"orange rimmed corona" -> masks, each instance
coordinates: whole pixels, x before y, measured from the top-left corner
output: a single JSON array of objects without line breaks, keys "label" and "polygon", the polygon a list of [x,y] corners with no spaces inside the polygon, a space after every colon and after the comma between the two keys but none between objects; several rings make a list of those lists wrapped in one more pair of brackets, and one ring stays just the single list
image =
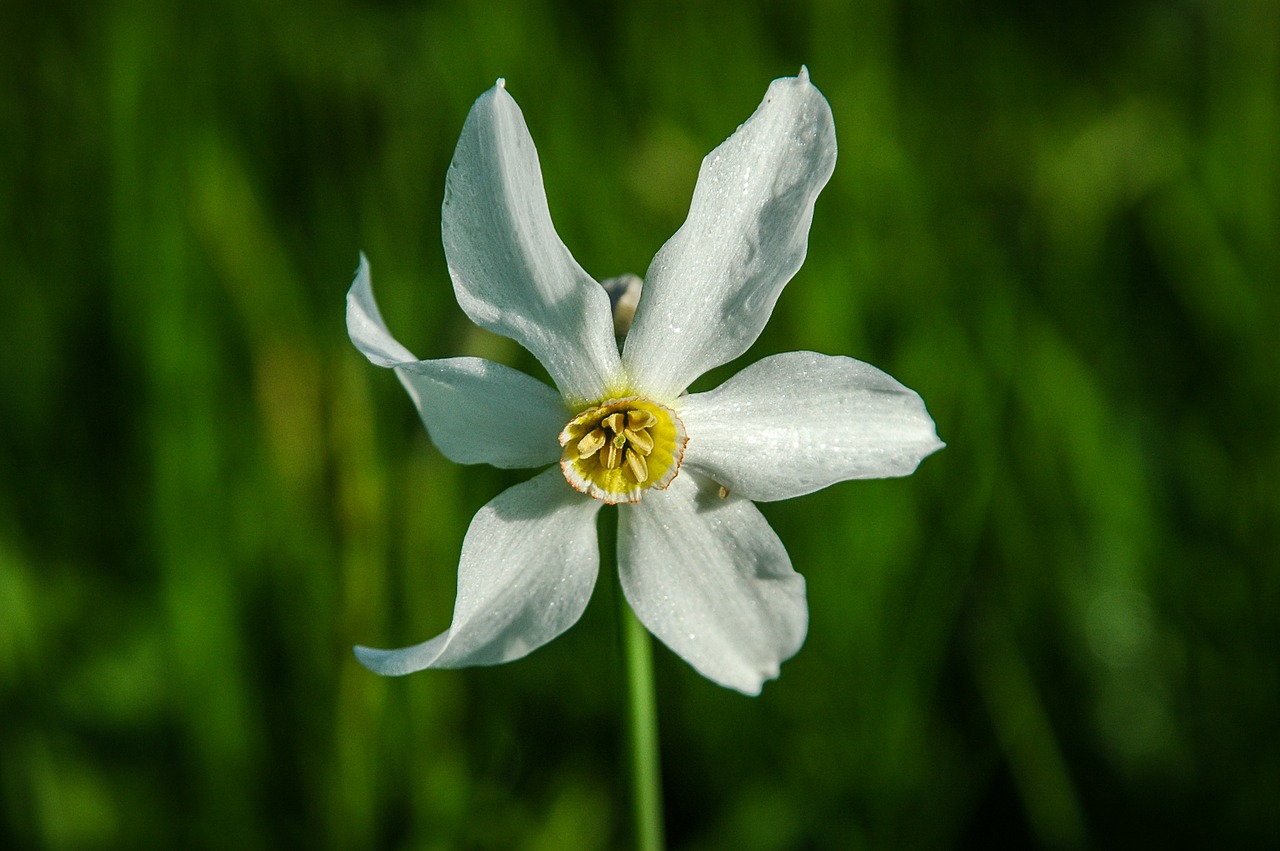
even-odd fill
[{"label": "orange rimmed corona", "polygon": [[581,412],[568,423],[558,437],[563,450],[560,464],[566,480],[577,490],[610,504],[638,502],[647,488],[664,490],[677,475],[687,441],[684,425],[673,409],[643,397],[633,396],[609,400]]}]

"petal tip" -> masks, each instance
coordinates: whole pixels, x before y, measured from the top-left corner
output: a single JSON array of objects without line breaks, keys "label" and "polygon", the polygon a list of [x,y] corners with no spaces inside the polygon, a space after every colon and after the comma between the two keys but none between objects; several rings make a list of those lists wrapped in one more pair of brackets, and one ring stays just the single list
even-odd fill
[{"label": "petal tip", "polygon": [[362,251],[360,263],[346,297],[346,318],[349,337],[355,346],[374,364],[383,367],[392,367],[405,362],[417,360],[412,353],[392,337],[386,327],[379,310],[372,290],[369,265]]},{"label": "petal tip", "polygon": [[364,251],[360,250],[358,254],[358,263],[349,292],[354,291],[359,287],[364,288],[370,288],[370,266],[366,255]]},{"label": "petal tip", "polygon": [[495,83],[495,87],[505,90],[506,86],[506,82],[505,77],[498,77]]},{"label": "petal tip", "polygon": [[946,448],[947,444],[937,437],[936,433],[931,436],[932,440],[927,443],[930,445],[922,445],[914,462],[910,467],[911,468],[901,475],[911,475],[915,473],[926,459],[941,450]]},{"label": "petal tip", "polygon": [[810,75],[806,65],[802,65],[799,73],[797,76],[797,80],[802,83],[806,83],[810,82]]},{"label": "petal tip", "polygon": [[[929,436],[932,440],[933,445],[925,453],[925,457],[947,447],[947,444],[940,437],[937,431],[936,424],[926,411],[925,415],[928,419],[928,423],[930,427],[930,432]],[[922,398],[920,403],[923,408],[924,404]]]},{"label": "petal tip", "polygon": [[408,672],[390,669],[386,663],[388,651],[357,645],[353,647],[353,654],[358,662],[373,673],[385,676],[400,675]]}]

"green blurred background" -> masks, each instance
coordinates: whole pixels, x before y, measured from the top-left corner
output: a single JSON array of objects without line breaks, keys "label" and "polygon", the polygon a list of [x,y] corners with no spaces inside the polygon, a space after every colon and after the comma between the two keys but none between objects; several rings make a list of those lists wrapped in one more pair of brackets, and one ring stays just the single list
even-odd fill
[{"label": "green blurred background", "polygon": [[754,110],[770,80],[807,66],[834,109],[841,159],[816,211],[808,260],[745,361],[794,348],[849,354],[880,366],[923,395],[948,446],[909,479],[846,484],[764,509],[810,584],[809,642],[757,700],[716,688],[660,647],[656,656],[671,843],[691,849],[1242,847],[1280,844],[1280,485],[1280,360],[1271,330],[1280,317],[1280,5],[1270,2],[1025,2],[518,3],[31,3],[0,10],[0,750],[0,846],[7,848],[236,848],[593,849],[625,846],[629,810],[621,756],[619,655],[606,582],[577,628],[524,661],[497,668],[380,679],[355,664],[349,646],[417,643],[448,625],[461,539],[473,511],[521,475],[449,464],[430,444],[393,376],[366,363],[345,338],[344,292],[363,248],[391,330],[422,358],[475,353],[531,369],[528,354],[471,326],[453,301],[438,234],[445,171],[471,100],[504,75],[540,148],[552,211],[565,242],[596,277],[638,271],[683,220],[700,159]]}]

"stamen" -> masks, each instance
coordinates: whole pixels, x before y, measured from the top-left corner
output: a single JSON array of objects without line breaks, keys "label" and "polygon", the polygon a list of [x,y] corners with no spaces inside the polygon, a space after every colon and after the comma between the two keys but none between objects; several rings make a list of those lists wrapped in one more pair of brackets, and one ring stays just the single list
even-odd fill
[{"label": "stamen", "polygon": [[602,465],[607,469],[615,469],[621,466],[623,462],[624,450],[615,443],[608,443],[603,448],[600,459]]},{"label": "stamen", "polygon": [[602,448],[607,441],[607,437],[604,431],[597,427],[581,439],[578,443],[579,458],[589,458]]},{"label": "stamen", "polygon": [[633,430],[637,430],[650,428],[657,422],[657,418],[652,412],[638,409],[627,411],[627,427]]},{"label": "stamen", "polygon": [[648,465],[644,456],[637,452],[626,452],[626,468],[628,472],[637,484],[642,484],[648,479]]},{"label": "stamen", "polygon": [[622,412],[617,412],[605,417],[602,421],[602,425],[609,429],[615,433],[620,433],[624,431],[626,418]]},{"label": "stamen", "polygon": [[651,453],[654,445],[653,438],[646,429],[636,430],[629,428],[624,431],[624,436],[634,450],[646,456]]}]

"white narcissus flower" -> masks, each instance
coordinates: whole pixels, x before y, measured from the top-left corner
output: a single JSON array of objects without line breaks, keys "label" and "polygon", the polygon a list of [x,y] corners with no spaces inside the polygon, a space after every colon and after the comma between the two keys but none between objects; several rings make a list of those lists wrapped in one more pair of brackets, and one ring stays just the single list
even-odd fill
[{"label": "white narcissus flower", "polygon": [[475,323],[522,344],[545,366],[558,390],[504,365],[473,357],[420,361],[388,333],[374,300],[364,256],[347,299],[347,324],[352,341],[374,364],[395,369],[439,450],[457,463],[548,469],[498,495],[475,515],[463,542],[454,615],[448,631],[419,645],[392,650],[355,649],[361,663],[380,674],[503,663],[526,655],[576,623],[590,598],[599,568],[596,515],[605,503],[619,505],[617,554],[622,590],[642,624],[700,673],[723,686],[754,695],[802,645],[809,623],[804,579],[794,571],[782,543],[753,503],[800,496],[847,479],[905,476],[942,444],[920,397],[888,375],[857,360],[802,351],[767,357],[708,393],[684,393],[696,377],[739,356],[757,339],[783,288],[804,261],[814,202],[835,167],[836,145],[830,107],[804,71],[773,82],[755,114],[703,161],[687,221],[655,256],[620,353],[607,291],[578,265],[552,226],[536,151],[519,109],[500,79],[470,110],[449,171],[443,207],[443,242],[458,303]]}]

